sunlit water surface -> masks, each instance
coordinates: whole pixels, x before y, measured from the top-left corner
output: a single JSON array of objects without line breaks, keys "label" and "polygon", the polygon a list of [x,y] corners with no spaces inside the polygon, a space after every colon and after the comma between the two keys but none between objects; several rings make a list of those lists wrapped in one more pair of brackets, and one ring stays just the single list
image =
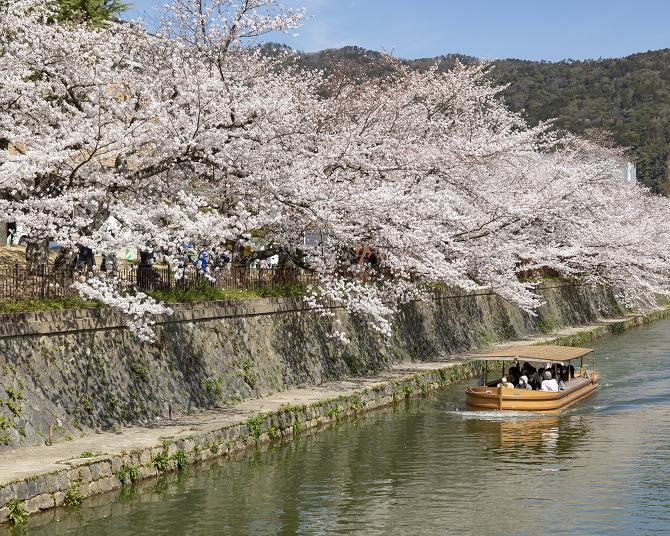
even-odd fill
[{"label": "sunlit water surface", "polygon": [[59,511],[34,518],[21,533],[39,535],[76,534],[108,535],[325,534],[401,535],[416,534],[506,535],[511,534],[670,534],[670,322],[664,321],[595,343],[602,380],[599,393],[559,416],[467,412],[463,407],[463,385],[454,386],[436,396],[372,414],[290,443],[207,466],[191,468],[187,475],[143,483],[135,489],[87,501],[78,511]]}]

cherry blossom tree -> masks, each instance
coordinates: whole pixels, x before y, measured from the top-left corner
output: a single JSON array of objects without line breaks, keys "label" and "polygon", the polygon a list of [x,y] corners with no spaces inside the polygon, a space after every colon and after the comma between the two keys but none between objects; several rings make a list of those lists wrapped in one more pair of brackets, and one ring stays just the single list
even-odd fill
[{"label": "cherry blossom tree", "polygon": [[[0,217],[25,225],[39,239],[53,238],[68,248],[80,245],[106,253],[129,245],[147,250],[159,247],[174,264],[178,246],[188,242],[207,249],[247,240],[251,232],[264,236],[267,254],[277,252],[318,275],[320,283],[306,299],[325,315],[333,301],[370,320],[374,328],[388,336],[392,314],[404,301],[423,298],[434,284],[465,291],[491,291],[531,312],[540,305],[535,283],[522,280],[519,273],[548,268],[562,275],[610,285],[649,304],[657,293],[668,293],[668,202],[620,179],[616,171],[622,155],[543,124],[533,127],[505,107],[485,65],[457,66],[448,73],[410,71],[395,61],[394,75],[382,80],[343,80],[291,66],[290,56],[266,57],[254,45],[265,33],[297,27],[302,13],[283,9],[276,0],[173,0],[156,36],[137,24],[54,24],[49,0],[18,0],[7,7],[0,22],[0,62],[5,75],[0,81],[0,137],[12,147],[0,165]],[[140,337],[151,336],[142,315],[170,311],[144,294],[119,292],[118,283],[95,275],[76,284],[79,292],[125,311]],[[305,232],[324,237],[317,246],[304,246]]]}]

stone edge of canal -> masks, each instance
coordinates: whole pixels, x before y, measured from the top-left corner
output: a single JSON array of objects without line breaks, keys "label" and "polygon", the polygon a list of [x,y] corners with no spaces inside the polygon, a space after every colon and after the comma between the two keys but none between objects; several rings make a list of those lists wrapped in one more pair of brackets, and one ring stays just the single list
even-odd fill
[{"label": "stone edge of canal", "polygon": [[[338,397],[330,397],[308,404],[284,404],[275,411],[256,414],[239,422],[211,430],[195,432],[180,438],[163,438],[160,444],[89,458],[77,458],[62,462],[64,468],[53,471],[39,471],[0,487],[0,523],[7,523],[12,508],[26,515],[80,501],[87,497],[111,491],[140,480],[183,469],[187,464],[195,464],[243,450],[259,444],[280,440],[289,441],[298,436],[302,430],[317,429],[360,414],[397,403],[406,398],[422,396],[458,381],[472,377],[473,369],[470,362],[436,362],[423,364],[428,368],[388,380],[380,378],[373,387],[358,388]],[[575,346],[657,320],[670,317],[670,307],[644,315],[636,315],[575,329],[571,328],[547,338],[525,342],[562,344]]]}]

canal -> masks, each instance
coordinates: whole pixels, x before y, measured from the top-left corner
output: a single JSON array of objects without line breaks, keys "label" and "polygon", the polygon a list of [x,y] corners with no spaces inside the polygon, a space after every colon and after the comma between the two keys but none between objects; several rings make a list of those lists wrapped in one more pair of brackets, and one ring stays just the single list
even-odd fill
[{"label": "canal", "polygon": [[91,535],[272,535],[276,534],[389,535],[423,534],[496,535],[555,534],[654,534],[670,532],[670,321],[663,321],[594,343],[602,380],[600,392],[575,408],[557,416],[502,415],[466,412],[462,407],[463,384],[433,396],[374,413],[284,445],[278,445],[205,466],[191,468],[188,474],[144,483],[122,493],[92,499],[75,511],[58,511],[37,516],[19,534],[42,535],[74,534]]}]

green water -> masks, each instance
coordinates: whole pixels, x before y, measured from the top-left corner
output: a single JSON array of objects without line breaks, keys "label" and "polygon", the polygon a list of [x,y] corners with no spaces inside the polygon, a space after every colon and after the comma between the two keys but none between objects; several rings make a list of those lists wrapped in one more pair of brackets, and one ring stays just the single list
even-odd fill
[{"label": "green water", "polygon": [[462,409],[462,384],[437,395],[389,410],[374,413],[291,443],[192,469],[181,477],[143,483],[133,490],[88,501],[77,511],[57,511],[33,518],[21,534],[40,535],[76,534],[97,535],[266,535],[277,534],[388,535],[425,534],[499,535],[550,534],[670,534],[670,322],[664,321],[595,343],[602,378],[599,392],[574,409],[557,416],[535,416],[469,412]]}]

